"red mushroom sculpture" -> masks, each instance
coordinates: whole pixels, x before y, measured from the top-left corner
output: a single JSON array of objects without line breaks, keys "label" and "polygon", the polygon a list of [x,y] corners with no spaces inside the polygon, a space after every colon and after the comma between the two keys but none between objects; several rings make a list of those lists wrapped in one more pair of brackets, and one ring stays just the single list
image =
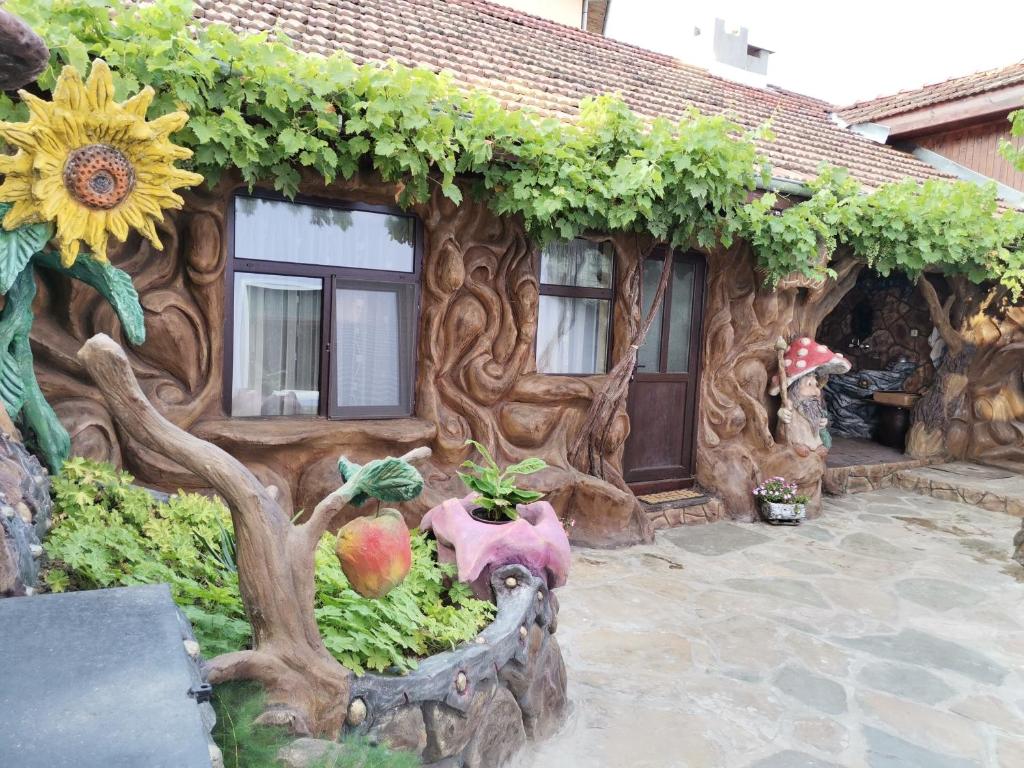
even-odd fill
[{"label": "red mushroom sculpture", "polygon": [[780,440],[788,442],[802,456],[809,455],[813,451],[825,455],[831,443],[827,428],[828,424],[827,412],[822,398],[820,377],[830,374],[847,373],[851,368],[851,363],[840,353],[831,351],[828,347],[806,336],[793,340],[781,357],[781,369],[771,380],[769,395],[782,395],[783,404],[779,411],[780,431]]}]

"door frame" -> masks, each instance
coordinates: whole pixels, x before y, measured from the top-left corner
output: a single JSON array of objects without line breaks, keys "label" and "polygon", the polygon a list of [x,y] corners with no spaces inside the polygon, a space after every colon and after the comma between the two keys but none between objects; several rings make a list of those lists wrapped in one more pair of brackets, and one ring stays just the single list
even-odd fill
[{"label": "door frame", "polygon": [[[700,408],[700,391],[703,374],[704,319],[707,288],[707,260],[704,254],[694,249],[683,251],[664,249],[660,252],[673,258],[681,255],[694,264],[693,298],[691,306],[690,349],[690,369],[687,373],[688,385],[684,403],[683,440],[681,464],[684,474],[679,478],[627,481],[627,485],[635,495],[688,488],[695,484],[696,446]],[[665,359],[669,342],[669,330],[671,310],[662,312],[662,325],[660,359]],[[646,381],[675,380],[676,374],[658,372],[645,374],[634,371],[634,376],[642,375]],[[663,307],[670,307],[672,284],[671,278],[663,298]],[[643,296],[639,297],[641,310],[643,306]],[[623,478],[628,470],[623,465]],[[632,396],[632,380],[628,394]]]}]

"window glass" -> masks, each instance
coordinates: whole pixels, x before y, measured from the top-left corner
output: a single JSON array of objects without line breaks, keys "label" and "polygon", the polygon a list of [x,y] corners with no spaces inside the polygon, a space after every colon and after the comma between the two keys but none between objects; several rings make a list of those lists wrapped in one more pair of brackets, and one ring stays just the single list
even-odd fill
[{"label": "window glass", "polygon": [[334,352],[335,408],[377,408],[408,412],[411,405],[411,375],[414,329],[412,320],[415,308],[414,288],[408,284],[360,284],[338,285],[335,292],[335,347]]},{"label": "window glass", "polygon": [[537,370],[544,373],[590,374],[607,372],[608,333],[611,303],[608,299],[574,298],[541,294],[539,304],[539,317],[537,337]]},{"label": "window glass", "polygon": [[694,278],[694,265],[677,258],[674,265],[672,278],[671,309],[668,351],[667,372],[688,373],[689,364]]},{"label": "window glass", "polygon": [[237,416],[313,415],[318,412],[319,389],[322,283],[321,279],[273,275],[234,273],[234,325],[232,393],[231,415]]},{"label": "window glass", "polygon": [[368,211],[348,210],[259,198],[237,196],[235,200],[235,258],[292,263],[409,272],[414,270],[415,225],[413,218]]},{"label": "window glass", "polygon": [[[637,361],[638,369],[646,373],[660,372],[660,355],[662,335],[662,321],[664,309],[664,300],[659,307],[643,343],[637,353]],[[661,259],[649,258],[644,263],[643,267],[641,291],[642,305],[641,322],[647,316],[656,293],[664,263]]]},{"label": "window glass", "polygon": [[613,266],[612,251],[610,243],[597,244],[583,239],[577,239],[570,241],[554,242],[544,247],[541,257],[541,269],[540,282],[546,284],[592,288],[611,288]]}]

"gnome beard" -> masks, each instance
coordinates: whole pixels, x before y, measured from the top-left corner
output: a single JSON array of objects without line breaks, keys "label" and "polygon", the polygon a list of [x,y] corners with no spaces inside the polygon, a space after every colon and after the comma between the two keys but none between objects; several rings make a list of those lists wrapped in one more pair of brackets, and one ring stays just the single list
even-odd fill
[{"label": "gnome beard", "polygon": [[827,423],[827,412],[822,399],[821,392],[816,376],[812,374],[805,374],[789,385],[788,392],[791,409],[784,409],[788,413],[780,414],[787,425],[786,432],[789,440],[802,456],[814,451],[827,450],[828,434],[824,428]]},{"label": "gnome beard", "polygon": [[799,398],[795,396],[791,393],[791,398],[796,411],[802,415],[813,425],[819,424],[821,420],[827,418],[827,412],[820,396],[815,396]]}]

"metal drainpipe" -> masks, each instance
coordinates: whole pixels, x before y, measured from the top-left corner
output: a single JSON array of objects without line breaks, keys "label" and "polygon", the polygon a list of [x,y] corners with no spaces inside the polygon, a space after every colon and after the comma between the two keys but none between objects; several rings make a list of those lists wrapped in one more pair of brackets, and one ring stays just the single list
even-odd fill
[{"label": "metal drainpipe", "polygon": [[586,30],[587,26],[589,6],[589,0],[583,0],[581,20],[581,29]]},{"label": "metal drainpipe", "polygon": [[766,191],[775,192],[809,198],[811,193],[806,183],[794,180],[777,177],[772,177],[766,186]]}]

